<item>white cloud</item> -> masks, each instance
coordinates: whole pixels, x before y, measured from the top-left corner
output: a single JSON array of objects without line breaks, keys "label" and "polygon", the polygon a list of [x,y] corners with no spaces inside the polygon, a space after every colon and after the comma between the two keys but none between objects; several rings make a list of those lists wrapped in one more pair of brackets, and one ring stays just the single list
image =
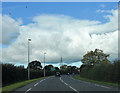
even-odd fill
[{"label": "white cloud", "polygon": [[[73,62],[77,60],[81,60],[82,56],[88,51],[93,50],[96,48],[102,49],[105,53],[110,53],[112,59],[116,58],[116,56],[118,53],[118,34],[117,29],[118,29],[117,25],[118,23],[117,19],[117,14],[118,14],[117,10],[113,10],[111,11],[112,15],[106,15],[107,18],[109,18],[109,22],[104,24],[101,24],[101,23],[97,21],[83,20],[72,18],[68,16],[60,15],[40,15],[33,18],[34,23],[31,23],[27,25],[18,26],[19,24],[14,27],[20,28],[19,30],[19,34],[20,34],[15,42],[11,44],[8,48],[4,48],[3,51],[3,58],[5,62],[20,62],[23,64],[27,64],[27,39],[30,38],[33,40],[30,43],[30,60],[39,60],[43,61],[43,53],[46,52],[46,62],[60,62],[61,55],[63,57],[63,61],[69,61]],[[16,33],[16,30],[13,31]],[[17,22],[12,22],[15,23]]]},{"label": "white cloud", "polygon": [[[109,19],[109,22],[108,22],[104,24],[93,26],[93,28],[91,28],[91,33],[103,33],[112,32],[118,30],[118,10],[112,10],[110,11],[106,10],[102,10],[108,13],[111,13],[109,15],[108,15],[104,16],[105,19]],[[97,30],[97,31],[94,30],[98,29]],[[113,15],[110,15],[111,14],[112,14]]]},{"label": "white cloud", "polygon": [[[20,19],[17,20],[17,21],[11,18],[10,16],[6,15],[5,15],[1,17],[1,16],[0,14],[1,19],[0,17],[0,20],[2,20],[2,24],[0,24],[0,28],[1,26],[2,28],[0,31],[2,34],[2,44],[3,44],[7,45],[11,43],[13,39],[15,39],[19,34],[19,30],[21,23],[22,23]],[[1,30],[2,30],[2,31],[1,32]],[[1,42],[0,41],[0,43],[1,43]]]},{"label": "white cloud", "polygon": [[99,9],[95,12],[102,13],[109,13],[109,10],[103,10]]}]

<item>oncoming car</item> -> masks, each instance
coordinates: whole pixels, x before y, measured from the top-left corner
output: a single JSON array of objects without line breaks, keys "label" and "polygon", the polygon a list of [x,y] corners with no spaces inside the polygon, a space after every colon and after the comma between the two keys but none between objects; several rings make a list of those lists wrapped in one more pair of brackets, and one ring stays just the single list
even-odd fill
[{"label": "oncoming car", "polygon": [[56,72],[55,75],[56,77],[60,77],[60,72]]}]

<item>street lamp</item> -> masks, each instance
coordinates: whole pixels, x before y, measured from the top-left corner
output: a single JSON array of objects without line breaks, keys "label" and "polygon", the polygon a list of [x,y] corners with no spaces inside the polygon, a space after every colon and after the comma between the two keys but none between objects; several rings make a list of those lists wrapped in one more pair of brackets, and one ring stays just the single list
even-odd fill
[{"label": "street lamp", "polygon": [[30,46],[29,48],[29,43],[31,40],[32,39],[28,39],[28,80],[30,80],[30,73],[29,60],[30,57],[29,56],[29,50]]},{"label": "street lamp", "polygon": [[45,54],[47,53],[44,53],[44,78],[45,76]]}]

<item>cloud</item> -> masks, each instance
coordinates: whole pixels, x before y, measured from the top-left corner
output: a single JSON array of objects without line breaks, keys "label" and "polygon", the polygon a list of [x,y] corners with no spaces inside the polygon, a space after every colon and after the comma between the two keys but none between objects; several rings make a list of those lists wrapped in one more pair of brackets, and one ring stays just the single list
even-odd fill
[{"label": "cloud", "polygon": [[[43,61],[44,56],[44,52],[46,52],[46,62],[60,62],[61,55],[63,57],[63,61],[65,62],[69,62],[80,61],[84,54],[88,51],[93,50],[96,48],[102,49],[105,53],[107,53],[111,54],[111,59],[113,59],[117,58],[118,50],[118,33],[117,28],[118,30],[117,23],[117,14],[118,14],[117,10],[111,10],[111,14],[106,16],[109,20],[110,21],[104,24],[100,24],[102,23],[98,21],[85,20],[77,19],[67,16],[63,15],[43,15],[35,16],[33,19],[34,22],[26,25],[22,25],[18,26],[20,22],[16,22],[13,20],[11,24],[20,29],[19,30],[18,32],[19,34],[15,42],[12,43],[8,48],[4,48],[3,51],[3,61],[8,62],[13,62],[13,63],[17,62],[23,64],[27,64],[27,50],[28,38],[31,38],[30,47],[30,60],[38,60]],[[18,29],[14,30],[15,34]],[[17,25],[14,24],[17,23]]]},{"label": "cloud", "polygon": [[95,11],[99,13],[103,13],[108,12],[106,13],[110,12],[107,10],[103,10],[99,9]]},{"label": "cloud", "polygon": [[[112,32],[118,30],[118,10],[112,10],[110,11],[106,10],[102,10],[100,11],[104,11],[110,14],[104,16],[104,17],[107,21],[107,18],[109,22],[108,22],[104,24],[93,26],[93,28],[91,28],[91,33],[103,33]],[[94,30],[98,29],[97,30],[97,31]]]},{"label": "cloud", "polygon": [[100,5],[101,8],[105,8],[107,6],[104,4],[100,4]]},{"label": "cloud", "polygon": [[2,28],[0,31],[2,34],[2,42],[0,42],[1,43],[5,45],[7,45],[11,44],[12,40],[13,40],[18,37],[19,33],[19,29],[21,24],[22,23],[20,19],[16,20],[15,20],[9,16],[7,15],[1,16],[0,14],[0,20],[2,20],[2,24],[0,24],[0,28],[1,26]]},{"label": "cloud", "polygon": [[70,66],[75,66],[79,68],[82,64],[81,61],[77,61],[79,62],[70,62],[72,63],[66,65]]}]

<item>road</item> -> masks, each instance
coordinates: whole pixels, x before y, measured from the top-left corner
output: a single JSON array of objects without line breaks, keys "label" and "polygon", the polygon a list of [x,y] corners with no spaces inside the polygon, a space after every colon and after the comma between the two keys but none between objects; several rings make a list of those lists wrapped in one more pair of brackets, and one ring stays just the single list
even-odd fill
[{"label": "road", "polygon": [[119,93],[117,88],[109,87],[108,87],[101,85],[96,84],[83,81],[76,79],[75,80],[72,76],[62,75],[64,76],[59,77],[61,78],[53,76],[43,79],[36,81],[23,87],[18,89],[14,92],[12,93],[19,93],[17,92],[28,93]]}]

